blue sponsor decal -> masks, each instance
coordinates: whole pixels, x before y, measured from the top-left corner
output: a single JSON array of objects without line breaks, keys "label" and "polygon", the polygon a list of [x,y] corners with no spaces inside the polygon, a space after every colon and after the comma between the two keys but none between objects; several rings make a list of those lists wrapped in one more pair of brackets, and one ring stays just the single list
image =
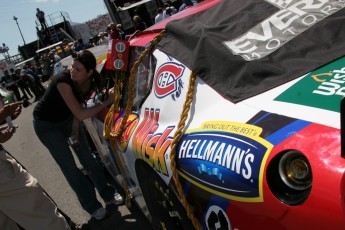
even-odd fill
[{"label": "blue sponsor decal", "polygon": [[179,143],[177,151],[177,162],[180,175],[189,181],[202,189],[229,199],[251,202],[260,202],[263,200],[262,189],[262,181],[264,165],[268,154],[273,146],[265,140],[259,137],[261,130],[260,128],[252,125],[219,121],[210,121],[202,125],[201,129],[197,129],[189,131],[182,137]]}]

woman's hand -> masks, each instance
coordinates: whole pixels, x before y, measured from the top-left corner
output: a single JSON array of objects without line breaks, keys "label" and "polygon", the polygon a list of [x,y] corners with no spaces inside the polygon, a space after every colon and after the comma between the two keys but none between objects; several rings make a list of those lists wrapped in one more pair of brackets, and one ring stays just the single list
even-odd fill
[{"label": "woman's hand", "polygon": [[108,91],[108,95],[107,99],[103,102],[106,106],[108,106],[112,104],[114,100],[114,86],[112,89],[111,87]]}]

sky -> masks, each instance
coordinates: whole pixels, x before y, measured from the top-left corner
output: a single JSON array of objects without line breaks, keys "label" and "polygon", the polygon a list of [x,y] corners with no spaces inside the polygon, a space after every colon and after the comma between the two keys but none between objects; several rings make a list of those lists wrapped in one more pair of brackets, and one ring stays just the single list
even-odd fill
[{"label": "sky", "polygon": [[[0,0],[1,5],[0,8],[0,44],[5,43],[9,48],[9,52],[10,56],[18,54],[18,45],[20,46],[24,45],[23,37],[26,43],[26,44],[31,42],[37,40],[36,27],[36,8],[38,8],[45,12],[45,16],[58,12],[63,11],[68,13],[69,17],[72,22],[82,23],[108,12],[103,0]],[[12,16],[18,17],[18,26]],[[2,54],[0,54],[0,60],[4,58]],[[23,39],[20,33],[19,27],[22,33]]]}]

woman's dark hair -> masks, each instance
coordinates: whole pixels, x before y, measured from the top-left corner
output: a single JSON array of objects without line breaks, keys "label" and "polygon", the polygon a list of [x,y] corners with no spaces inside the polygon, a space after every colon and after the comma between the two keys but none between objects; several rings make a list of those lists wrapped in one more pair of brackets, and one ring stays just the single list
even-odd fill
[{"label": "woman's dark hair", "polygon": [[96,59],[92,52],[91,52],[88,50],[83,50],[76,53],[72,53],[72,58],[80,62],[84,66],[87,71],[89,71],[93,70],[93,73],[91,77],[92,86],[90,87],[93,89],[100,89],[101,85],[101,76],[97,70],[96,67]]}]

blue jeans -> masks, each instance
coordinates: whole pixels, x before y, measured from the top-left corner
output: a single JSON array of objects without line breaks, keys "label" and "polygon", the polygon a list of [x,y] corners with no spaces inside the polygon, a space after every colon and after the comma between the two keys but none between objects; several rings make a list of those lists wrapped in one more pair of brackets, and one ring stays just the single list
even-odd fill
[{"label": "blue jeans", "polygon": [[72,124],[73,117],[61,122],[53,122],[40,120],[34,116],[33,121],[34,129],[39,139],[47,148],[58,165],[73,190],[76,194],[83,209],[91,214],[103,206],[96,198],[95,187],[105,202],[112,200],[114,196],[115,189],[107,183],[103,170],[97,161],[93,156],[89,147],[85,133],[80,129],[79,140],[80,146],[76,155],[80,163],[89,174],[89,178],[85,176],[77,166],[68,143],[68,139],[71,134]]}]

